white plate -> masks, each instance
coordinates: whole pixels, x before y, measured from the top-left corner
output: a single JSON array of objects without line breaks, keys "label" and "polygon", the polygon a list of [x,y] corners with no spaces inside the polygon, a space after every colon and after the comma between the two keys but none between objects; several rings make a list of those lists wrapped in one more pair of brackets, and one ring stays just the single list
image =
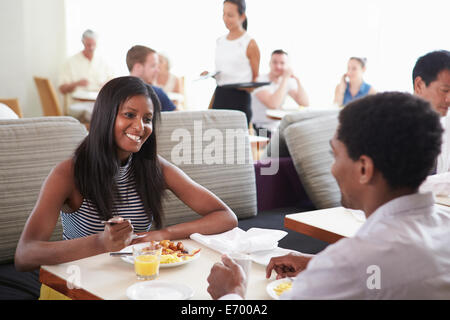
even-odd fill
[{"label": "white plate", "polygon": [[[196,253],[192,258],[179,262],[169,263],[162,263],[160,264],[160,268],[169,268],[179,266],[190,262],[195,260],[199,258],[201,252]],[[119,251],[122,252],[131,252],[133,251],[133,247],[144,247],[148,246],[148,243],[139,243],[141,244],[137,244],[129,246]],[[134,259],[132,255],[129,255],[125,256],[121,256],[121,259],[126,262],[132,264],[134,264]],[[194,250],[198,249],[196,248],[190,247],[189,245],[185,245],[185,249],[190,253]]]},{"label": "white plate", "polygon": [[156,280],[151,280],[149,281],[139,282],[127,288],[126,293],[127,297],[132,300],[184,300],[189,299],[194,295],[194,290],[188,286],[181,284],[177,284]]},{"label": "white plate", "polygon": [[260,251],[251,253],[250,256],[253,262],[254,262],[261,265],[266,266],[269,264],[271,258],[274,257],[283,256],[288,254],[292,252],[297,253],[299,253],[297,251],[288,249],[281,248],[277,247],[277,248],[271,250],[265,251]]},{"label": "white plate", "polygon": [[[284,279],[279,279],[271,282],[266,286],[266,290],[270,297],[271,296],[273,299],[278,300],[279,300],[279,296],[277,294],[274,290],[280,284],[285,282],[292,283],[292,279],[288,278],[282,278]],[[282,293],[286,292],[288,291],[285,291]]]}]

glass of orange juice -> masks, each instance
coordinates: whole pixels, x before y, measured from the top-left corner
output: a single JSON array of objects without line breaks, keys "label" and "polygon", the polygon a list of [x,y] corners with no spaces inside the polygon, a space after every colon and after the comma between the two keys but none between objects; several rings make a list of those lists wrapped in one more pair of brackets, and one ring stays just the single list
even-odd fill
[{"label": "glass of orange juice", "polygon": [[135,271],[137,276],[138,280],[152,280],[156,278],[159,274],[159,270],[161,253],[161,248],[156,249],[149,244],[147,246],[133,247],[133,251]]}]

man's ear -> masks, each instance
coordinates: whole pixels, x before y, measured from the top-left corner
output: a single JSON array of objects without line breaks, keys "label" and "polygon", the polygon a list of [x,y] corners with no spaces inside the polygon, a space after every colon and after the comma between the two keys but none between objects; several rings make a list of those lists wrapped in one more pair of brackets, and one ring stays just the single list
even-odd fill
[{"label": "man's ear", "polygon": [[373,160],[369,157],[365,155],[362,155],[359,159],[359,182],[362,184],[367,184],[372,180],[374,173],[374,167]]},{"label": "man's ear", "polygon": [[414,92],[417,94],[421,94],[423,90],[426,86],[426,84],[420,76],[417,76],[414,80]]},{"label": "man's ear", "polygon": [[143,68],[143,64],[139,63],[135,63],[132,69],[132,73],[137,75],[141,75],[142,73]]}]

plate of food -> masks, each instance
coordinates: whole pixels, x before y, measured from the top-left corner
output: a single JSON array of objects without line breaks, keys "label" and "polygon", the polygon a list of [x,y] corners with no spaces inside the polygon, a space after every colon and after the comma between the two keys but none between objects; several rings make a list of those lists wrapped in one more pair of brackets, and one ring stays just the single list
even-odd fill
[{"label": "plate of food", "polygon": [[176,242],[168,240],[164,240],[160,241],[155,241],[137,244],[129,246],[123,249],[116,254],[120,255],[121,259],[127,263],[134,264],[133,252],[133,248],[139,248],[139,249],[147,247],[161,247],[161,253],[160,268],[167,268],[174,267],[188,263],[195,260],[199,258],[201,249],[192,247],[184,244],[180,241]]},{"label": "plate of food", "polygon": [[157,280],[152,280],[150,281],[140,282],[136,283],[131,286],[127,288],[126,294],[129,299],[134,300],[184,300],[189,299],[194,295],[194,290],[188,286],[183,284],[179,284],[166,282]]},{"label": "plate of food", "polygon": [[281,294],[292,289],[292,279],[290,278],[283,278],[271,282],[266,286],[266,290],[267,292],[273,299],[278,300]]}]

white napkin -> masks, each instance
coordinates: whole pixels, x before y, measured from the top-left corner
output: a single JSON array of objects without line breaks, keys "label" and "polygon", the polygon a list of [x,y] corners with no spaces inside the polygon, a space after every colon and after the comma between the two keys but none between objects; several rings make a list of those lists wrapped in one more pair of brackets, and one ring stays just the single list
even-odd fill
[{"label": "white napkin", "polygon": [[247,254],[259,251],[271,250],[277,248],[279,240],[286,236],[287,232],[280,230],[256,228],[252,228],[247,231],[244,231],[237,227],[224,233],[213,235],[202,235],[198,233],[191,234],[190,238],[212,249],[221,253],[228,253],[237,252]]}]

